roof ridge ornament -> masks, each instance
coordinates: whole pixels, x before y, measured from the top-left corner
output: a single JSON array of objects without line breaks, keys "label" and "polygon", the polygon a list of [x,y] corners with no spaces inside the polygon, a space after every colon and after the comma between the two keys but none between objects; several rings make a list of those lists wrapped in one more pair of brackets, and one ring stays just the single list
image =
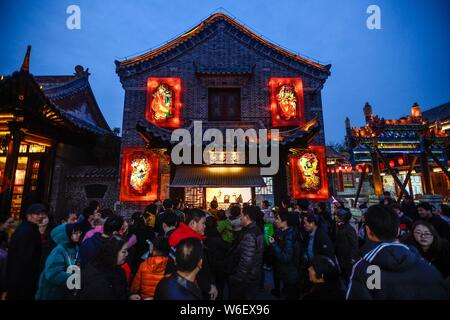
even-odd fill
[{"label": "roof ridge ornament", "polygon": [[28,45],[27,48],[26,54],[23,61],[20,71],[22,72],[29,73],[29,65],[31,49],[31,45]]},{"label": "roof ridge ornament", "polygon": [[89,77],[90,73],[89,72],[89,68],[86,68],[86,70],[83,69],[85,68],[81,65],[76,65],[74,69],[75,69],[75,73],[73,74],[77,77],[81,77],[84,76]]}]

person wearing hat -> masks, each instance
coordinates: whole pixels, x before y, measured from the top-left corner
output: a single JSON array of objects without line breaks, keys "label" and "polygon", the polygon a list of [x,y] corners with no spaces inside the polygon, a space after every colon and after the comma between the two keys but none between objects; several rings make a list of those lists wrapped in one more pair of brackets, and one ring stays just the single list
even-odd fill
[{"label": "person wearing hat", "polygon": [[45,267],[40,276],[39,283],[39,287],[35,297],[38,300],[67,300],[74,292],[69,290],[66,283],[71,273],[67,272],[69,266],[77,264],[78,256],[78,243],[80,238],[81,232],[80,228],[78,224],[61,224],[53,229],[51,233],[51,238],[57,245],[51,252],[46,261]]},{"label": "person wearing hat", "polygon": [[41,237],[38,226],[41,221],[43,215],[48,212],[47,206],[37,203],[29,206],[22,217],[23,221],[12,235],[8,252],[7,267],[7,288],[9,300],[32,300],[35,296],[39,274],[39,270],[42,248]]},{"label": "person wearing hat", "polygon": [[340,266],[342,272],[342,276],[345,283],[348,283],[349,278],[351,273],[353,264],[357,261],[358,257],[358,237],[356,231],[350,224],[350,220],[352,216],[351,211],[347,208],[340,208],[335,212],[336,230],[336,237],[335,244],[336,256]]}]

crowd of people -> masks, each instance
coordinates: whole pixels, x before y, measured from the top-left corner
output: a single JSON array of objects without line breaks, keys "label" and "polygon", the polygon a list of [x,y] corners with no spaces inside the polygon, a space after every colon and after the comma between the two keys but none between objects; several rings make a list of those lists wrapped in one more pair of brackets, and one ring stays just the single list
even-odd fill
[{"label": "crowd of people", "polygon": [[[43,204],[32,204],[23,214],[21,223],[17,226],[12,219],[0,222],[0,291],[2,299],[17,300],[225,300],[253,300],[270,285],[273,299],[302,300],[387,299],[449,299],[450,267],[450,209],[446,204],[435,207],[426,202],[415,203],[412,198],[406,197],[401,204],[395,201],[386,193],[377,205],[361,205],[362,217],[356,220],[342,202],[324,203],[311,203],[308,199],[286,200],[274,208],[266,199],[260,204],[232,204],[227,208],[222,208],[213,200],[208,209],[189,208],[179,199],[167,199],[148,205],[143,212],[135,212],[128,220],[109,209],[101,208],[98,202],[92,200],[81,213],[71,213],[56,219]],[[69,286],[75,274],[73,270],[79,270],[80,286]]]}]

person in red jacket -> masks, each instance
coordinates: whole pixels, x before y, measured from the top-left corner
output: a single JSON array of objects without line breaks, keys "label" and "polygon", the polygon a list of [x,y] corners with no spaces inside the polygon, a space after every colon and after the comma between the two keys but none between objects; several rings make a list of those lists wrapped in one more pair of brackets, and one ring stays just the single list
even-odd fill
[{"label": "person in red jacket", "polygon": [[[185,223],[181,222],[178,228],[173,232],[169,238],[169,244],[171,248],[169,256],[168,270],[167,273],[175,273],[175,268],[174,259],[177,245],[184,239],[193,238],[203,241],[206,237],[204,237],[206,217],[204,212],[198,208],[191,209],[186,215]],[[196,280],[203,293],[204,298],[214,300],[217,298],[218,292],[211,275],[205,255],[203,253],[203,264],[202,268],[198,274]]]}]

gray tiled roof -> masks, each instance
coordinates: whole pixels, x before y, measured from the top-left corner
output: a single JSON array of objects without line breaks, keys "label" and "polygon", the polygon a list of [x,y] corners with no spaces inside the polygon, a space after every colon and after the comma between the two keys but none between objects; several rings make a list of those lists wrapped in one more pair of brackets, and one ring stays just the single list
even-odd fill
[{"label": "gray tiled roof", "polygon": [[108,167],[88,166],[77,166],[79,167],[75,167],[67,174],[67,178],[114,178],[118,177],[118,171],[116,167]]},{"label": "gray tiled roof", "polygon": [[437,121],[438,120],[442,120],[449,119],[450,117],[450,102],[441,105],[427,110],[422,112],[422,117],[427,120],[431,122]]}]

